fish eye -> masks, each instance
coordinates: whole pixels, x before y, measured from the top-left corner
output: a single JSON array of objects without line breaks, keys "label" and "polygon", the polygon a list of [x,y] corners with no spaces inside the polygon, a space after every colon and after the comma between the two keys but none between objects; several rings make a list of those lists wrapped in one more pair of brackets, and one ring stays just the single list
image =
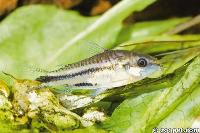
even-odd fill
[{"label": "fish eye", "polygon": [[140,58],[137,62],[137,63],[139,67],[143,67],[147,66],[147,60],[143,58]]}]

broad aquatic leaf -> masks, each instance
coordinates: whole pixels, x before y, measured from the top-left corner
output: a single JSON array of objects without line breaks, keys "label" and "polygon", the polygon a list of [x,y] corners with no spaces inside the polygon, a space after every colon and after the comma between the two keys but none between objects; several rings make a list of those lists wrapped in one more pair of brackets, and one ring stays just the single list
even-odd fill
[{"label": "broad aquatic leaf", "polygon": [[[191,93],[193,93],[193,91],[197,91],[199,85],[200,79],[200,68],[199,70],[200,64],[200,57],[198,56],[188,67],[181,79],[173,86],[171,88],[170,86],[158,91],[142,95],[136,98],[132,99],[128,99],[123,102],[114,112],[112,115],[111,119],[107,121],[104,125],[106,128],[116,132],[121,132],[119,131],[128,132],[142,132],[140,133],[147,132],[152,132],[153,128],[158,126],[163,120],[165,123],[165,118],[167,119],[171,112],[176,111],[179,105],[185,107],[189,107],[189,106],[190,105],[194,107],[190,109],[192,110],[186,110],[184,111],[189,111],[191,112],[195,107],[195,105],[191,104],[189,104],[188,103],[187,98],[191,96]],[[197,112],[195,112],[190,116],[194,116],[197,115]],[[181,105],[185,103],[188,104],[188,105]],[[194,100],[194,104],[195,104],[198,105],[195,101]],[[170,125],[173,127],[173,126],[177,127],[174,125]],[[190,123],[191,125],[191,120]]]},{"label": "broad aquatic leaf", "polygon": [[79,32],[84,29],[97,18],[88,18],[80,16],[78,13],[71,11],[67,11],[61,10],[51,6],[27,6],[29,7],[24,7],[16,11],[3,21],[0,25],[0,57],[1,55],[0,62],[0,69],[15,75],[20,78],[22,77],[25,78],[25,75],[31,77],[31,73],[27,71],[24,71],[26,65],[33,64],[39,67],[40,66],[44,65],[44,61],[48,59],[52,55],[54,54],[54,50],[58,49],[68,40],[74,37]]},{"label": "broad aquatic leaf", "polygon": [[[117,35],[121,29],[122,25],[122,21],[127,17],[133,12],[142,10],[146,7],[152,3],[156,1],[157,0],[146,0],[145,2],[141,0],[123,0],[116,5],[104,14],[95,22],[86,29],[73,38],[68,42],[67,42],[57,51],[55,53],[48,61],[47,64],[51,64],[51,62],[54,62],[63,58],[67,59],[70,62],[72,62],[80,60],[80,56],[82,58],[86,57],[87,53],[88,52],[82,52],[85,50],[85,46],[82,41],[89,40],[94,42],[98,42],[98,43],[106,48],[110,48],[115,46],[114,42],[115,42]],[[82,48],[80,53],[74,53],[75,50],[76,52],[77,46],[81,47]]]},{"label": "broad aquatic leaf", "polygon": [[176,51],[174,53],[170,53],[170,54],[165,56],[159,60],[162,65],[163,69],[163,73],[162,74],[166,75],[170,73],[172,73],[177,69],[181,67],[194,58],[199,55],[200,55],[200,47],[195,47],[193,48],[192,48]]},{"label": "broad aquatic leaf", "polygon": [[7,18],[0,24],[0,70],[2,70],[12,74],[20,78],[32,78],[35,76],[29,72],[24,70],[22,66],[30,64],[39,67],[46,67],[55,66],[59,64],[65,64],[70,63],[86,58],[90,53],[85,45],[89,42],[96,42],[103,46],[107,48],[113,47],[116,37],[122,26],[122,21],[129,15],[134,11],[139,11],[143,9],[147,6],[154,2],[156,0],[146,0],[145,2],[142,0],[124,0],[118,4],[111,9],[102,16],[98,18],[84,17],[75,12],[62,10],[55,7],[49,6],[28,6],[17,10]]},{"label": "broad aquatic leaf", "polygon": [[[169,36],[169,39],[166,35],[166,40],[162,41],[162,37],[160,37],[161,41],[159,43],[159,40],[155,40],[155,42],[151,41],[146,43],[145,45],[145,43],[141,45],[138,45],[132,50],[145,53],[149,54],[166,52],[167,51],[179,50],[192,47],[199,47],[200,45],[200,39],[199,41],[200,36],[199,35],[187,36],[179,36],[175,35],[177,36]],[[148,50],[145,48],[148,47]]]},{"label": "broad aquatic leaf", "polygon": [[157,128],[161,129],[162,128],[170,127],[179,128],[185,128],[192,127],[193,123],[198,116],[199,116],[200,112],[200,96],[199,98],[200,92],[200,86],[196,86],[198,87],[194,88],[194,91],[190,93],[188,97],[187,97],[183,103],[182,103],[172,112],[163,120],[161,121],[157,127]]},{"label": "broad aquatic leaf", "polygon": [[153,98],[161,93],[160,91],[157,91],[152,93],[146,94],[144,94],[136,98],[132,99],[128,99],[123,102],[113,113],[111,118],[109,120],[105,121],[103,125],[105,129],[110,130],[108,131],[113,131],[117,133],[125,132],[129,133],[134,131],[129,130],[130,128],[134,128],[139,130],[141,127],[138,122],[142,120],[142,116],[145,114],[145,110],[148,109],[148,105]]},{"label": "broad aquatic leaf", "polygon": [[149,54],[158,53],[162,53],[167,51],[178,50],[193,47],[199,47],[200,45],[200,35],[196,34],[198,35],[165,35],[152,37],[148,37],[144,38],[144,40],[138,42],[134,40],[125,42],[119,45],[116,49],[130,50],[140,52]]},{"label": "broad aquatic leaf", "polygon": [[147,38],[154,36],[159,36],[163,34],[177,25],[186,21],[187,20],[189,20],[186,18],[175,18],[177,19],[173,19],[163,20],[155,21],[139,22],[128,26],[123,28],[117,38],[117,42],[118,44],[133,40],[135,42],[140,41],[144,41],[146,37]]}]

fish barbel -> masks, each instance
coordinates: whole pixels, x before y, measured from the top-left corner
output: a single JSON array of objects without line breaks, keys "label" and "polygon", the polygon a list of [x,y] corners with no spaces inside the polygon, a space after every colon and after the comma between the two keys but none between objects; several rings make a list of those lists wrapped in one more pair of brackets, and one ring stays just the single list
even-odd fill
[{"label": "fish barbel", "polygon": [[91,95],[95,96],[109,89],[126,85],[141,80],[155,72],[159,70],[160,66],[156,59],[150,56],[123,50],[106,50],[99,54],[95,55],[91,57],[75,63],[67,65],[59,69],[53,71],[49,71],[46,75],[38,77],[36,80],[42,82],[41,86],[52,86],[52,87],[56,86],[77,87],[81,89],[91,89],[96,91]]}]

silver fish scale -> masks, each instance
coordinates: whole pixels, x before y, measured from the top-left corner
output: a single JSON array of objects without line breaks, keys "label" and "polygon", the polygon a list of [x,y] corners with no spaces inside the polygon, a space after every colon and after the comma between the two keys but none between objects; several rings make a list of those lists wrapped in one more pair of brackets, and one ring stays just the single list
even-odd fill
[{"label": "silver fish scale", "polygon": [[110,63],[117,58],[126,56],[130,54],[130,52],[127,53],[127,51],[119,50],[105,50],[104,52],[91,57],[75,63],[71,64],[69,64],[63,67],[53,71],[48,72],[51,73],[62,72],[62,71],[76,68],[92,64],[105,63],[110,62]]},{"label": "silver fish scale", "polygon": [[[46,83],[51,82],[56,82],[60,80],[69,80],[69,81],[67,84],[71,84],[74,83],[75,77],[86,75],[91,77],[93,73],[101,72],[105,70],[110,70],[115,69],[115,67],[118,63],[120,58],[127,58],[127,56],[130,56],[130,52],[118,50],[116,51],[110,50],[106,50],[105,52],[98,54],[94,56],[81,61],[76,63],[70,64],[64,67],[54,71],[49,72],[48,74],[44,76],[41,76],[35,80]],[[72,80],[73,78],[73,82],[70,82],[71,79]],[[78,81],[77,79],[77,83],[81,81]]]}]

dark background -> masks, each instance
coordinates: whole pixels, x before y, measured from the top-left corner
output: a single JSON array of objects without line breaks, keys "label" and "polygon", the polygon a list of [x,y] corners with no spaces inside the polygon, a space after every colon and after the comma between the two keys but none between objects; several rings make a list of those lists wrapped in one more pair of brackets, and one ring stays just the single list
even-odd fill
[{"label": "dark background", "polygon": [[[68,9],[79,11],[82,15],[89,16],[94,16],[102,14],[114,5],[121,1],[119,0],[0,0],[0,20],[2,20],[13,11],[22,6],[36,4],[52,4],[58,6],[59,8]],[[176,17],[192,17],[197,15],[200,14],[200,0],[157,0],[157,2],[156,2],[141,12],[135,12],[134,15],[129,16],[124,22],[129,24],[132,23],[139,21],[156,20],[171,18]],[[200,33],[200,24],[198,24],[183,32],[182,33],[182,34],[187,33]]]}]

